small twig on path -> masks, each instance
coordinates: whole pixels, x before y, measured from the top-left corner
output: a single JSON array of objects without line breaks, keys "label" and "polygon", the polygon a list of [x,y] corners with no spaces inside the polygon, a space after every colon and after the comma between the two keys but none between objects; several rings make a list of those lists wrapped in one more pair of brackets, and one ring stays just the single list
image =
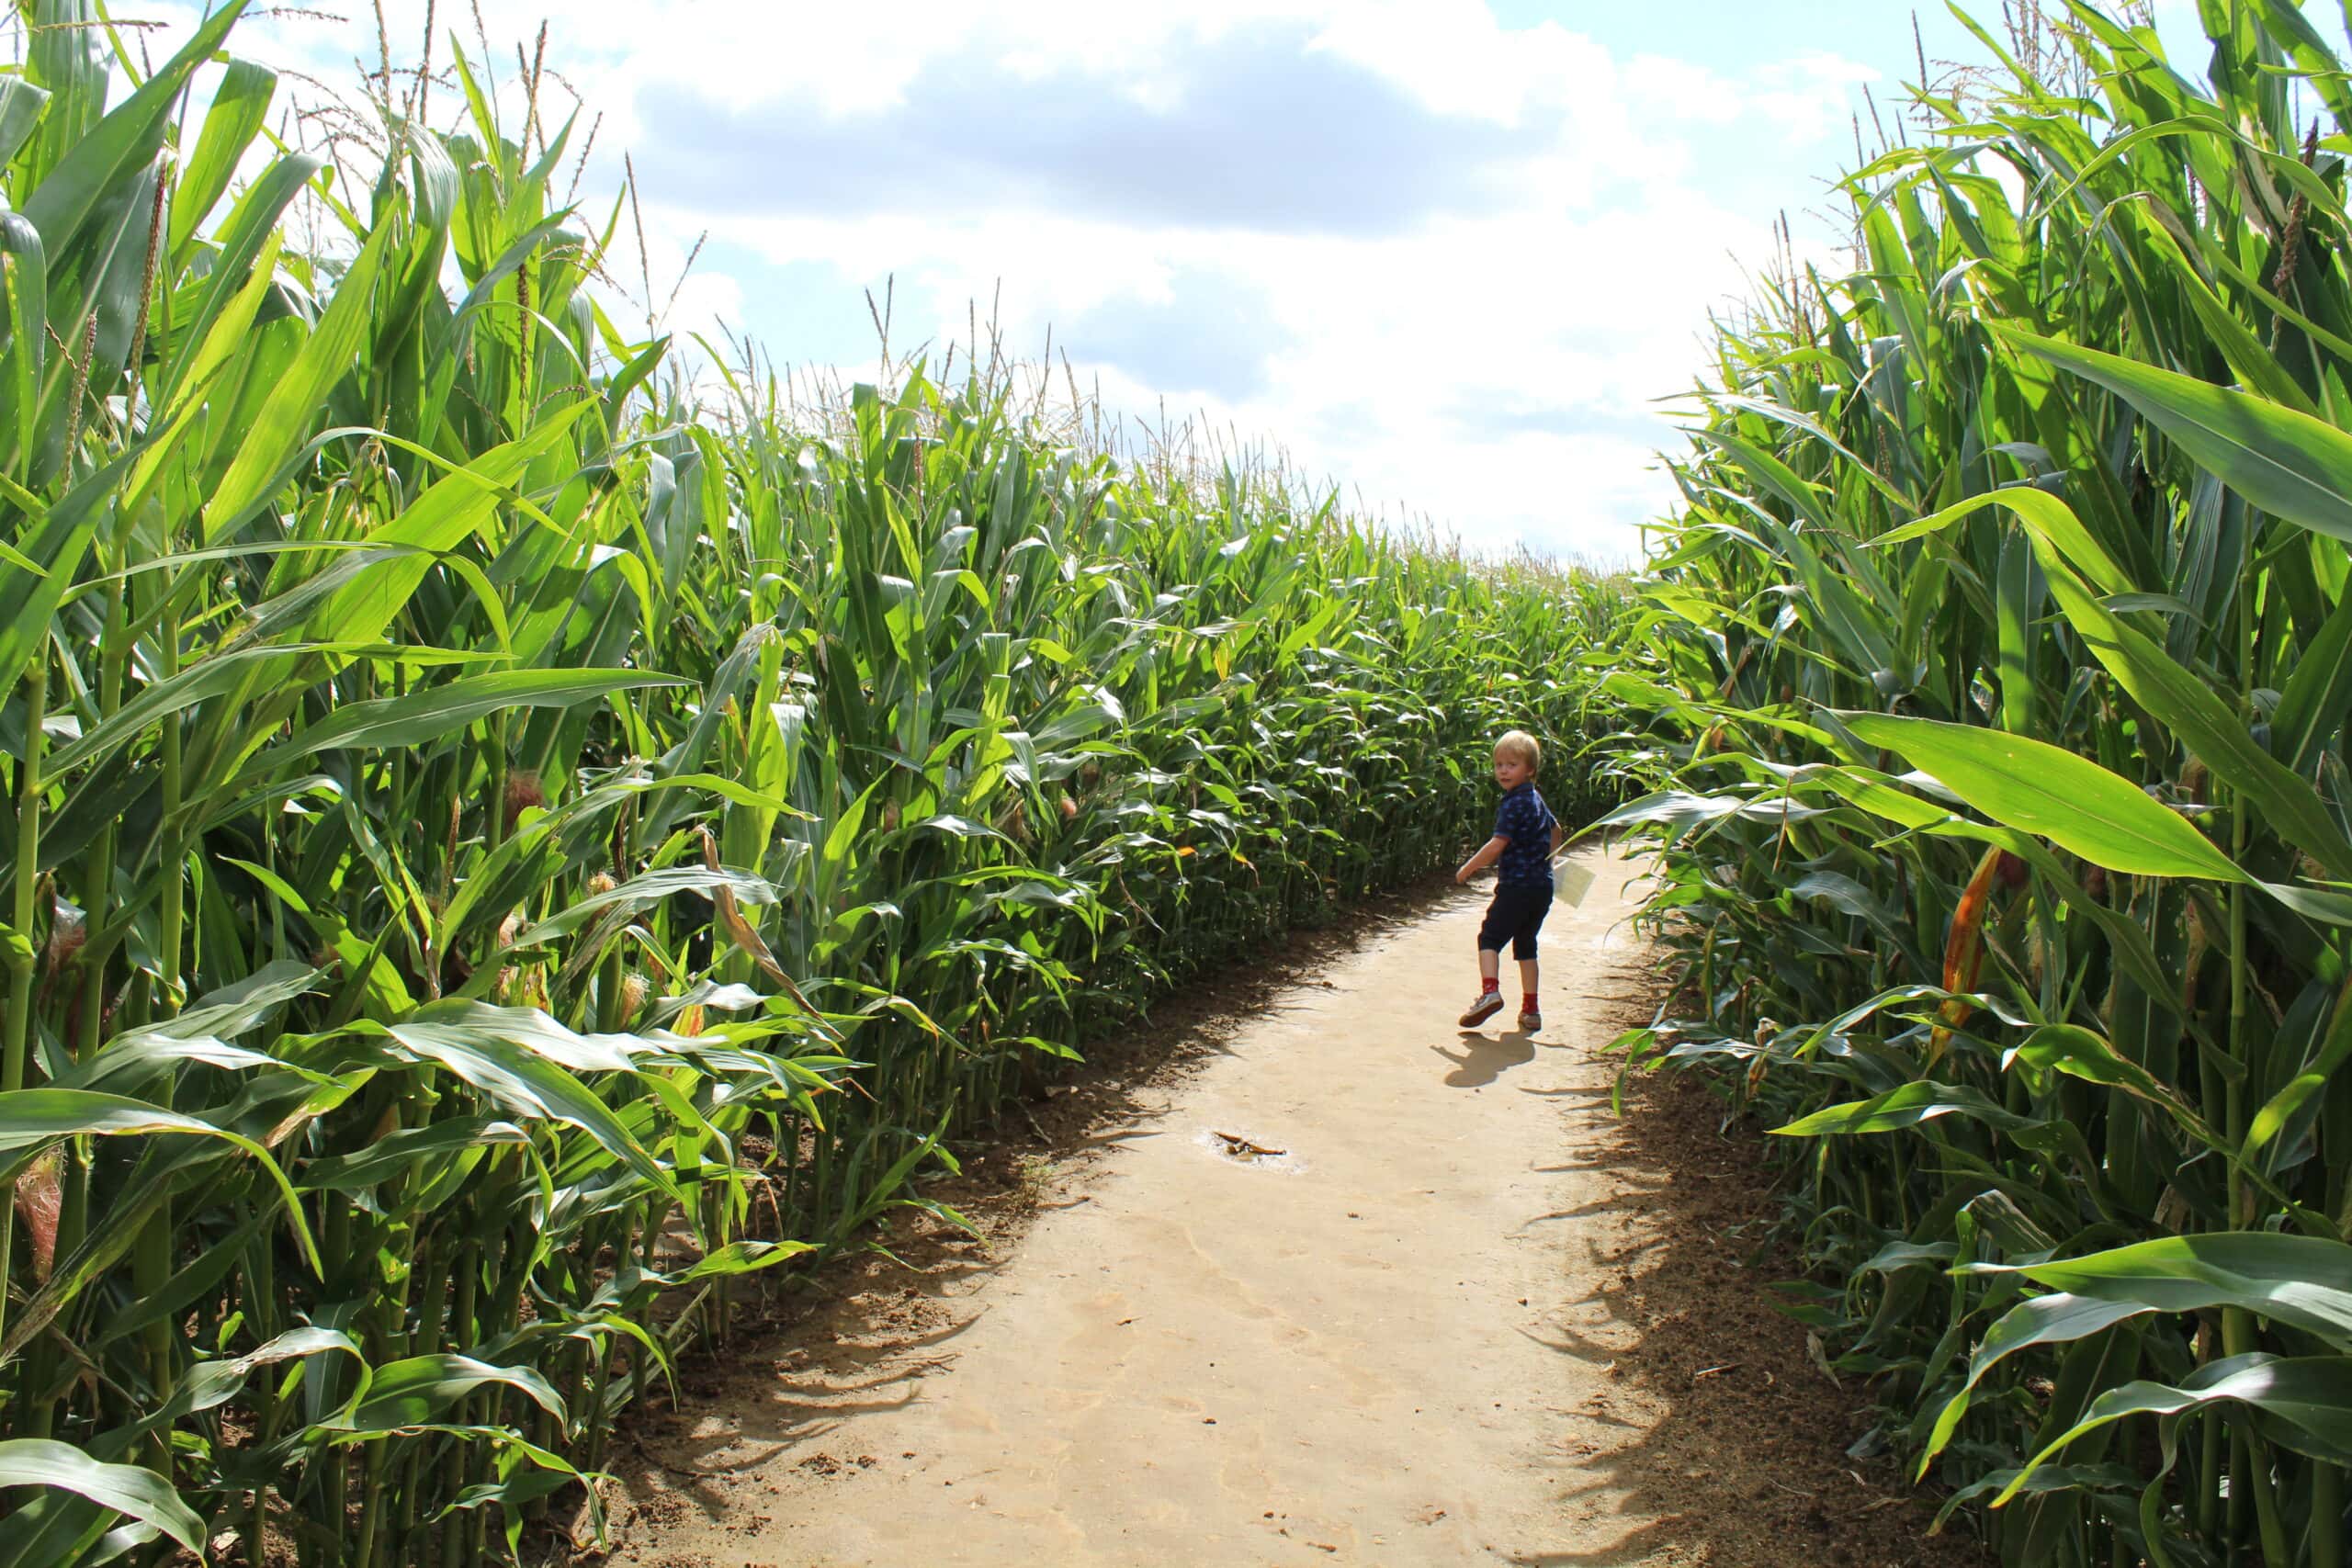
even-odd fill
[{"label": "small twig on path", "polygon": [[1227,1146],[1227,1152],[1238,1157],[1249,1158],[1278,1156],[1287,1154],[1285,1149],[1267,1147],[1238,1135],[1212,1129],[1212,1135],[1223,1141]]}]

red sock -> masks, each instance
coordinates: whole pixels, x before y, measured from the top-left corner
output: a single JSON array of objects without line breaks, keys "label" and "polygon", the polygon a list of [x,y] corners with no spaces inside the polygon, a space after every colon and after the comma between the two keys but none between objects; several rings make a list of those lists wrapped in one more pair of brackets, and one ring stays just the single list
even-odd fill
[{"label": "red sock", "polygon": [[1533,993],[1524,993],[1522,1003],[1522,1012],[1535,1012],[1539,1010],[1537,996]]},{"label": "red sock", "polygon": [[1499,982],[1498,977],[1482,977],[1482,987],[1481,996],[1499,993]]}]

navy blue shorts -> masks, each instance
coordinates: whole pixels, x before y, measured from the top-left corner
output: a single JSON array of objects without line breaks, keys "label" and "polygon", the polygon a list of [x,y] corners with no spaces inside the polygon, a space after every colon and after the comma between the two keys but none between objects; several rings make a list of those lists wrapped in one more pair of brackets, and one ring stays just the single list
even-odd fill
[{"label": "navy blue shorts", "polygon": [[1537,953],[1537,935],[1554,898],[1554,888],[1549,883],[1533,886],[1498,885],[1477,939],[1479,950],[1499,952],[1508,940],[1515,960],[1532,961]]}]

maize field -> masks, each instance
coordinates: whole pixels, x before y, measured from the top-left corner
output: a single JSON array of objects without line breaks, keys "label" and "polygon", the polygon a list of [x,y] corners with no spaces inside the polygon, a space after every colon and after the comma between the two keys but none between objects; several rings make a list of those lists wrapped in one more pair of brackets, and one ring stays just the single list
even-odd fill
[{"label": "maize field", "polygon": [[[1046,421],[997,362],[921,365],[809,414],[755,360],[726,364],[616,320],[599,287],[627,202],[592,211],[557,196],[578,132],[460,51],[441,116],[376,81],[376,154],[290,148],[266,129],[282,84],[236,51],[237,0],[150,71],[87,0],[21,0],[23,68],[0,78],[0,645],[5,1069],[0,1075],[0,1475],[6,1563],[459,1564],[511,1554],[526,1528],[600,1529],[593,1486],[619,1413],[796,1259],[862,1244],[923,1190],[969,1131],[1191,976],[1452,861],[1493,733],[1525,724],[1573,756],[1587,731],[1616,588],[1532,564],[1488,567],[1376,530],[1261,465],[1131,460]],[[201,115],[184,110],[192,76],[227,59]]]},{"label": "maize field", "polygon": [[1813,1274],[1787,1292],[1836,1376],[1874,1396],[1880,1417],[1853,1452],[1896,1450],[2013,1564],[2341,1563],[2352,1448],[2352,782],[2346,772],[2352,699],[2352,276],[2346,195],[2352,87],[2312,17],[2288,0],[2199,0],[2211,58],[2167,60],[2154,29],[2082,3],[2053,7],[2066,84],[1979,32],[2005,71],[1918,100],[1916,125],[1839,187],[1857,245],[1851,272],[1783,265],[1747,319],[1725,325],[1702,409],[1607,691],[1634,713],[1617,765],[1644,794],[1613,816],[1656,846],[1659,878],[1649,909],[1674,986],[1654,1025],[1622,1038],[1627,1073],[1688,1066],[1782,1145],[1785,1214]]}]

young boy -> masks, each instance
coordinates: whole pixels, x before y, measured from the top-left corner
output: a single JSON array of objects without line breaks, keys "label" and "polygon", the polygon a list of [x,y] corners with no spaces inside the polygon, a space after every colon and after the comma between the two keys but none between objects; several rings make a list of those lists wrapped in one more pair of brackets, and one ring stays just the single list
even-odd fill
[{"label": "young boy", "polygon": [[1520,968],[1524,996],[1517,1024],[1522,1032],[1539,1030],[1537,934],[1555,896],[1551,862],[1566,835],[1533,784],[1541,763],[1541,745],[1529,734],[1512,729],[1497,741],[1492,759],[1495,782],[1504,791],[1490,840],[1455,874],[1458,885],[1499,861],[1497,888],[1478,937],[1482,992],[1458,1021],[1463,1028],[1476,1028],[1504,1007],[1498,979],[1501,948],[1508,939]]}]

